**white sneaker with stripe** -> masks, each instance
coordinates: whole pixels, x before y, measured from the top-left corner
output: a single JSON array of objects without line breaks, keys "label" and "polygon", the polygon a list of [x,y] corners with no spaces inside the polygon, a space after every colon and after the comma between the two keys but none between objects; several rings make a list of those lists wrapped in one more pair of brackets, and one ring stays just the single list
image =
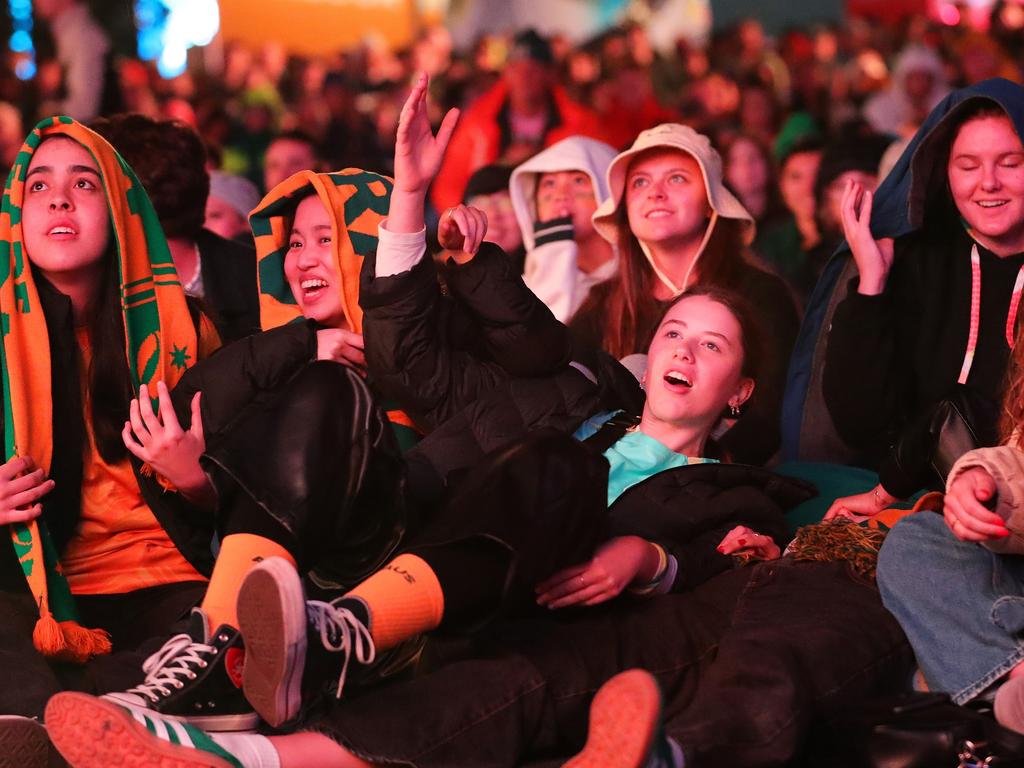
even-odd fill
[{"label": "white sneaker with stripe", "polygon": [[[169,768],[263,768],[263,763],[244,761],[220,745],[209,734],[194,726],[142,709],[125,707],[104,699],[80,693],[64,692],[52,697],[46,707],[45,720],[50,739],[64,758],[75,768],[104,768],[115,765]],[[235,740],[246,739],[263,740],[272,749],[264,736],[253,735],[231,735]]]}]

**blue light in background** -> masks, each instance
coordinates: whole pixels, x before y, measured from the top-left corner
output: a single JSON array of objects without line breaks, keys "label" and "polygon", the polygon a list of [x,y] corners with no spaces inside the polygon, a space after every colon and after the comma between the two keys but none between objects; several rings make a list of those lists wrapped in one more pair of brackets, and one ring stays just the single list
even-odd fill
[{"label": "blue light in background", "polygon": [[35,53],[31,33],[33,25],[31,0],[8,0],[8,11],[11,18],[13,31],[9,40],[9,47],[11,51],[22,55],[15,65],[15,75],[22,80],[32,79],[36,72]]},{"label": "blue light in background", "polygon": [[183,73],[187,63],[187,49],[194,46],[204,46],[210,43],[219,29],[219,8],[217,0],[135,0],[135,14],[138,31],[137,42],[139,56],[144,60],[156,61],[159,73],[166,78],[172,78]]}]

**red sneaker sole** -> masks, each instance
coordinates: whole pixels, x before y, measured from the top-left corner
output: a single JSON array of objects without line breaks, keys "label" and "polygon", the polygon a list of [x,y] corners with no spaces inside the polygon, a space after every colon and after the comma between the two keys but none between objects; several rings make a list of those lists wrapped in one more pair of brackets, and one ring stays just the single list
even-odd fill
[{"label": "red sneaker sole", "polygon": [[153,735],[124,709],[113,703],[81,693],[64,692],[52,697],[46,707],[45,720],[50,739],[64,758],[76,768],[235,768],[228,762],[208,753],[165,741]]},{"label": "red sneaker sole", "polygon": [[661,712],[661,697],[657,683],[647,671],[634,669],[616,675],[600,688],[591,705],[589,731],[586,745],[581,752],[565,764],[564,768],[641,768],[649,756],[653,740],[660,724]]}]

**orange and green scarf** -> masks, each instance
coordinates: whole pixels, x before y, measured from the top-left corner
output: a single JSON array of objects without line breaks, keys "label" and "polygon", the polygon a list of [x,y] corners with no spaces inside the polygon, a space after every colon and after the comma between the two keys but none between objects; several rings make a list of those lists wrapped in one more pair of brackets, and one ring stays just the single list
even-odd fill
[{"label": "orange and green scarf", "polygon": [[[0,316],[2,327],[0,358],[3,388],[4,459],[28,455],[48,474],[53,450],[51,370],[47,328],[23,244],[21,216],[26,174],[34,153],[44,138],[65,135],[85,147],[97,163],[110,214],[111,248],[118,263],[128,365],[134,392],[144,383],[153,390],[160,379],[172,387],[195,357],[198,343],[182,290],[163,232],[149,198],[132,170],[104,139],[69,117],[54,117],[41,121],[27,137],[8,176],[0,209]],[[33,636],[34,646],[45,656],[77,663],[110,650],[109,636],[100,630],[88,630],[79,625],[72,595],[60,567],[58,555],[42,517],[27,523],[10,525],[10,532],[21,567],[40,614]]]},{"label": "orange and green scarf", "polygon": [[[359,305],[359,276],[364,257],[376,251],[378,244],[378,226],[388,215],[392,185],[392,179],[372,172],[352,168],[330,173],[298,172],[271,189],[249,216],[257,251],[261,328],[266,331],[301,318],[302,314],[285,277],[284,266],[295,209],[302,199],[314,193],[332,215],[332,250],[340,279],[342,305],[349,328],[356,333],[362,333],[362,310]],[[399,410],[387,410],[387,416],[404,448],[415,442],[415,427],[406,414]]]}]

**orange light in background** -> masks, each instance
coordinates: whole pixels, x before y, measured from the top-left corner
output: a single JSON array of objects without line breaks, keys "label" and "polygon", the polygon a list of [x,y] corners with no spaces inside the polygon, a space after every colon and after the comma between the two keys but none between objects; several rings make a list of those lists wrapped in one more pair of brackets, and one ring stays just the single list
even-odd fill
[{"label": "orange light in background", "polygon": [[411,42],[419,25],[419,12],[414,0],[275,0],[255,3],[250,0],[220,0],[222,37],[227,41],[236,41],[257,49],[268,42],[275,42],[291,53],[306,55],[316,55],[334,52],[355,45],[368,38],[379,40],[392,47],[404,46]]}]

